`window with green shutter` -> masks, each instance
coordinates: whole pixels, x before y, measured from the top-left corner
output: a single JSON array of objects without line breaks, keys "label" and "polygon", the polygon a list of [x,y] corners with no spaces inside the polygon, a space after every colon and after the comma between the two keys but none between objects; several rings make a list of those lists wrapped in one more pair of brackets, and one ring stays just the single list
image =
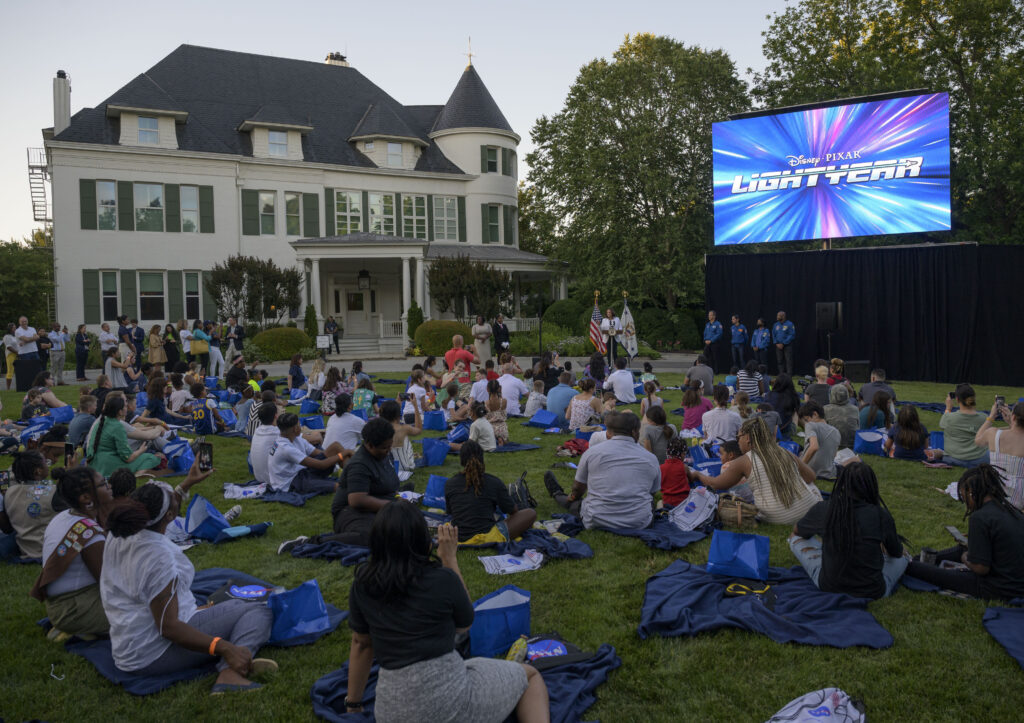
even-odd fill
[{"label": "window with green shutter", "polygon": [[133,182],[117,181],[117,229],[123,231],[135,231],[134,206],[134,186]]},{"label": "window with green shutter", "polygon": [[319,196],[315,194],[304,193],[302,198],[303,206],[303,235],[308,238],[320,237],[319,208]]},{"label": "window with green shutter", "polygon": [[80,226],[82,230],[97,230],[97,207],[96,184],[95,180],[84,179],[80,179],[79,183],[80,191]]},{"label": "window with green shutter", "polygon": [[[169,232],[180,232],[182,228],[181,203],[181,192],[182,188],[176,184],[166,184],[163,186],[166,215],[165,231]],[[192,186],[185,186],[187,196],[188,190],[196,188]]]},{"label": "window with green shutter", "polygon": [[121,312],[131,318],[137,317],[137,295],[136,270],[121,270],[120,274],[121,286]]},{"label": "window with green shutter", "polygon": [[167,273],[167,295],[168,321],[173,322],[184,317],[183,294],[183,275],[181,271],[175,271],[169,270]]},{"label": "window with green shutter", "polygon": [[242,231],[243,235],[260,235],[259,200],[259,192],[255,190],[244,189],[241,191],[242,207]]},{"label": "window with green shutter", "polygon": [[335,236],[335,200],[333,188],[325,188],[325,236],[330,237]]},{"label": "window with green shutter", "polygon": [[208,185],[199,186],[199,221],[201,233],[214,233],[215,229],[214,216],[214,198],[213,187]]},{"label": "window with green shutter", "polygon": [[465,197],[459,196],[457,200],[458,226],[458,242],[467,242],[466,200],[465,202]]},{"label": "window with green shutter", "polygon": [[512,174],[511,154],[510,150],[506,148],[501,148],[501,173],[506,176],[511,176]]},{"label": "window with green shutter", "polygon": [[99,324],[101,320],[100,317],[100,287],[99,272],[96,270],[82,270],[83,286],[83,311],[84,323],[89,324]]}]

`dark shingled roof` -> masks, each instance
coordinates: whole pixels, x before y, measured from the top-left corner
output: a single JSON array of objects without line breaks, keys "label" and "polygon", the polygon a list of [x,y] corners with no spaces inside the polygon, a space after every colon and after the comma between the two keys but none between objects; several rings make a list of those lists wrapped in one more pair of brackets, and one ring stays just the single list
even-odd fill
[{"label": "dark shingled roof", "polygon": [[415,138],[421,141],[426,145],[427,139],[414,131],[400,118],[390,106],[382,104],[371,104],[350,137],[355,138],[371,136],[382,136],[408,138]]},{"label": "dark shingled roof", "polygon": [[435,121],[432,132],[461,128],[482,128],[497,129],[513,132],[510,126],[473,66],[468,65],[449,99]]},{"label": "dark shingled roof", "polygon": [[305,161],[370,168],[375,165],[349,141],[365,118],[364,131],[370,121],[366,110],[373,105],[377,129],[405,129],[399,134],[421,139],[426,145],[417,164],[416,171],[463,174],[427,136],[432,129],[482,126],[511,130],[473,68],[467,69],[446,106],[403,106],[353,68],[182,44],[145,73],[138,76],[95,109],[84,109],[73,116],[70,125],[54,140],[116,145],[120,134],[118,118],[105,118],[106,104],[188,112],[187,122],[176,124],[179,148],[190,151],[252,155],[249,134],[237,129],[246,120],[313,126],[313,130],[302,137]]},{"label": "dark shingled roof", "polygon": [[479,245],[475,244],[469,244],[431,243],[427,250],[426,259],[459,256],[467,256],[471,259],[486,261],[505,261],[543,264],[547,261],[547,257],[540,254],[525,251],[513,246],[492,244]]}]

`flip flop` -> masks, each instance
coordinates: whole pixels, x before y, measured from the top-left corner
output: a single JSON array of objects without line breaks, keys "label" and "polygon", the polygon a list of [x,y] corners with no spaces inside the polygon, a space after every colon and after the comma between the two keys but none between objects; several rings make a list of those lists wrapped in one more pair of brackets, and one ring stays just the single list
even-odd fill
[{"label": "flip flop", "polygon": [[247,692],[257,690],[263,687],[261,684],[252,682],[246,685],[232,684],[215,684],[211,690],[211,696],[221,695],[225,693],[236,692]]}]

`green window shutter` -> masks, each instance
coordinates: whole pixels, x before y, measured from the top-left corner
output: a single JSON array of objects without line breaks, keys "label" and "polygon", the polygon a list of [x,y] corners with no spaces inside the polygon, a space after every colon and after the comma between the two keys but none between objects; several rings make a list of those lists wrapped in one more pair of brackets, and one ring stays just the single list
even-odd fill
[{"label": "green window shutter", "polygon": [[80,187],[80,215],[81,221],[80,225],[82,230],[95,230],[98,228],[97,209],[96,184],[94,180],[80,179],[79,183]]},{"label": "green window shutter", "polygon": [[396,192],[394,204],[395,212],[395,227],[396,231],[395,236],[404,237],[402,199],[402,195]]},{"label": "green window shutter", "polygon": [[202,308],[204,319],[216,320],[218,318],[216,304],[213,295],[208,291],[207,284],[210,278],[210,271],[203,271],[200,278],[202,299]]},{"label": "green window shutter", "polygon": [[135,227],[134,218],[134,201],[133,182],[117,181],[117,188],[118,230],[125,231],[134,231]]},{"label": "green window shutter", "polygon": [[481,173],[488,173],[488,152],[487,154],[488,146],[480,146],[481,164]]},{"label": "green window shutter", "polygon": [[490,242],[489,225],[489,204],[483,203],[481,206],[481,216],[482,224],[481,228],[482,232],[481,237],[481,242],[486,244]]},{"label": "green window shutter", "polygon": [[180,211],[180,187],[176,184],[164,184],[164,196],[166,208],[165,216],[166,220],[165,230],[168,232],[180,232],[181,228]]},{"label": "green window shutter", "polygon": [[126,315],[130,318],[137,317],[137,305],[138,301],[137,292],[137,278],[135,270],[121,270],[120,274],[121,280],[121,313]]},{"label": "green window shutter", "polygon": [[459,196],[457,201],[458,211],[458,238],[459,242],[467,242],[467,227],[466,204],[465,197]]},{"label": "green window shutter", "polygon": [[215,229],[214,218],[214,194],[212,186],[200,186],[198,191],[199,199],[200,233],[214,233]]},{"label": "green window shutter", "polygon": [[501,148],[501,171],[504,176],[512,176],[511,158],[511,154],[508,148]]},{"label": "green window shutter", "polygon": [[83,286],[83,303],[84,323],[89,324],[98,324],[101,322],[100,305],[100,291],[99,272],[96,270],[82,270]]},{"label": "green window shutter", "polygon": [[336,234],[335,226],[336,216],[335,196],[333,188],[325,188],[325,236],[330,237]]},{"label": "green window shutter", "polygon": [[319,208],[319,196],[316,194],[308,194],[303,194],[303,234],[307,237],[320,237]]},{"label": "green window shutter", "polygon": [[184,317],[183,286],[183,272],[169,270],[166,272],[167,278],[168,320],[176,320]]},{"label": "green window shutter", "polygon": [[243,189],[241,192],[242,212],[242,231],[243,235],[260,235],[259,200],[259,196],[258,191],[254,190]]},{"label": "green window shutter", "polygon": [[504,245],[512,245],[513,241],[511,217],[512,217],[511,212],[512,207],[507,205],[502,205]]},{"label": "green window shutter", "polygon": [[361,197],[362,219],[361,227],[364,232],[369,232],[369,216],[368,195],[368,191],[363,191]]},{"label": "green window shutter", "polygon": [[426,199],[427,209],[427,235],[428,241],[433,242],[434,240],[434,222],[433,199],[433,195],[427,195]]}]

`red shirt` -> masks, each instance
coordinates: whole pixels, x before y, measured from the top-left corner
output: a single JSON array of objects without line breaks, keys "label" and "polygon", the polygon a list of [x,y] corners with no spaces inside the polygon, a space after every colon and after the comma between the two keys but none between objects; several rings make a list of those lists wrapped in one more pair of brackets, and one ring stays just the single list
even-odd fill
[{"label": "red shirt", "polygon": [[677,506],[688,497],[690,488],[686,466],[682,459],[668,457],[660,467],[661,473],[661,480],[662,500],[667,505]]},{"label": "red shirt", "polygon": [[465,368],[468,375],[473,359],[473,354],[464,349],[457,349],[453,348],[446,352],[444,356],[446,362],[449,370],[454,371],[456,363],[460,359],[465,362]]},{"label": "red shirt", "polygon": [[490,370],[486,372],[486,379],[489,381],[498,379],[500,376],[496,371]]}]

